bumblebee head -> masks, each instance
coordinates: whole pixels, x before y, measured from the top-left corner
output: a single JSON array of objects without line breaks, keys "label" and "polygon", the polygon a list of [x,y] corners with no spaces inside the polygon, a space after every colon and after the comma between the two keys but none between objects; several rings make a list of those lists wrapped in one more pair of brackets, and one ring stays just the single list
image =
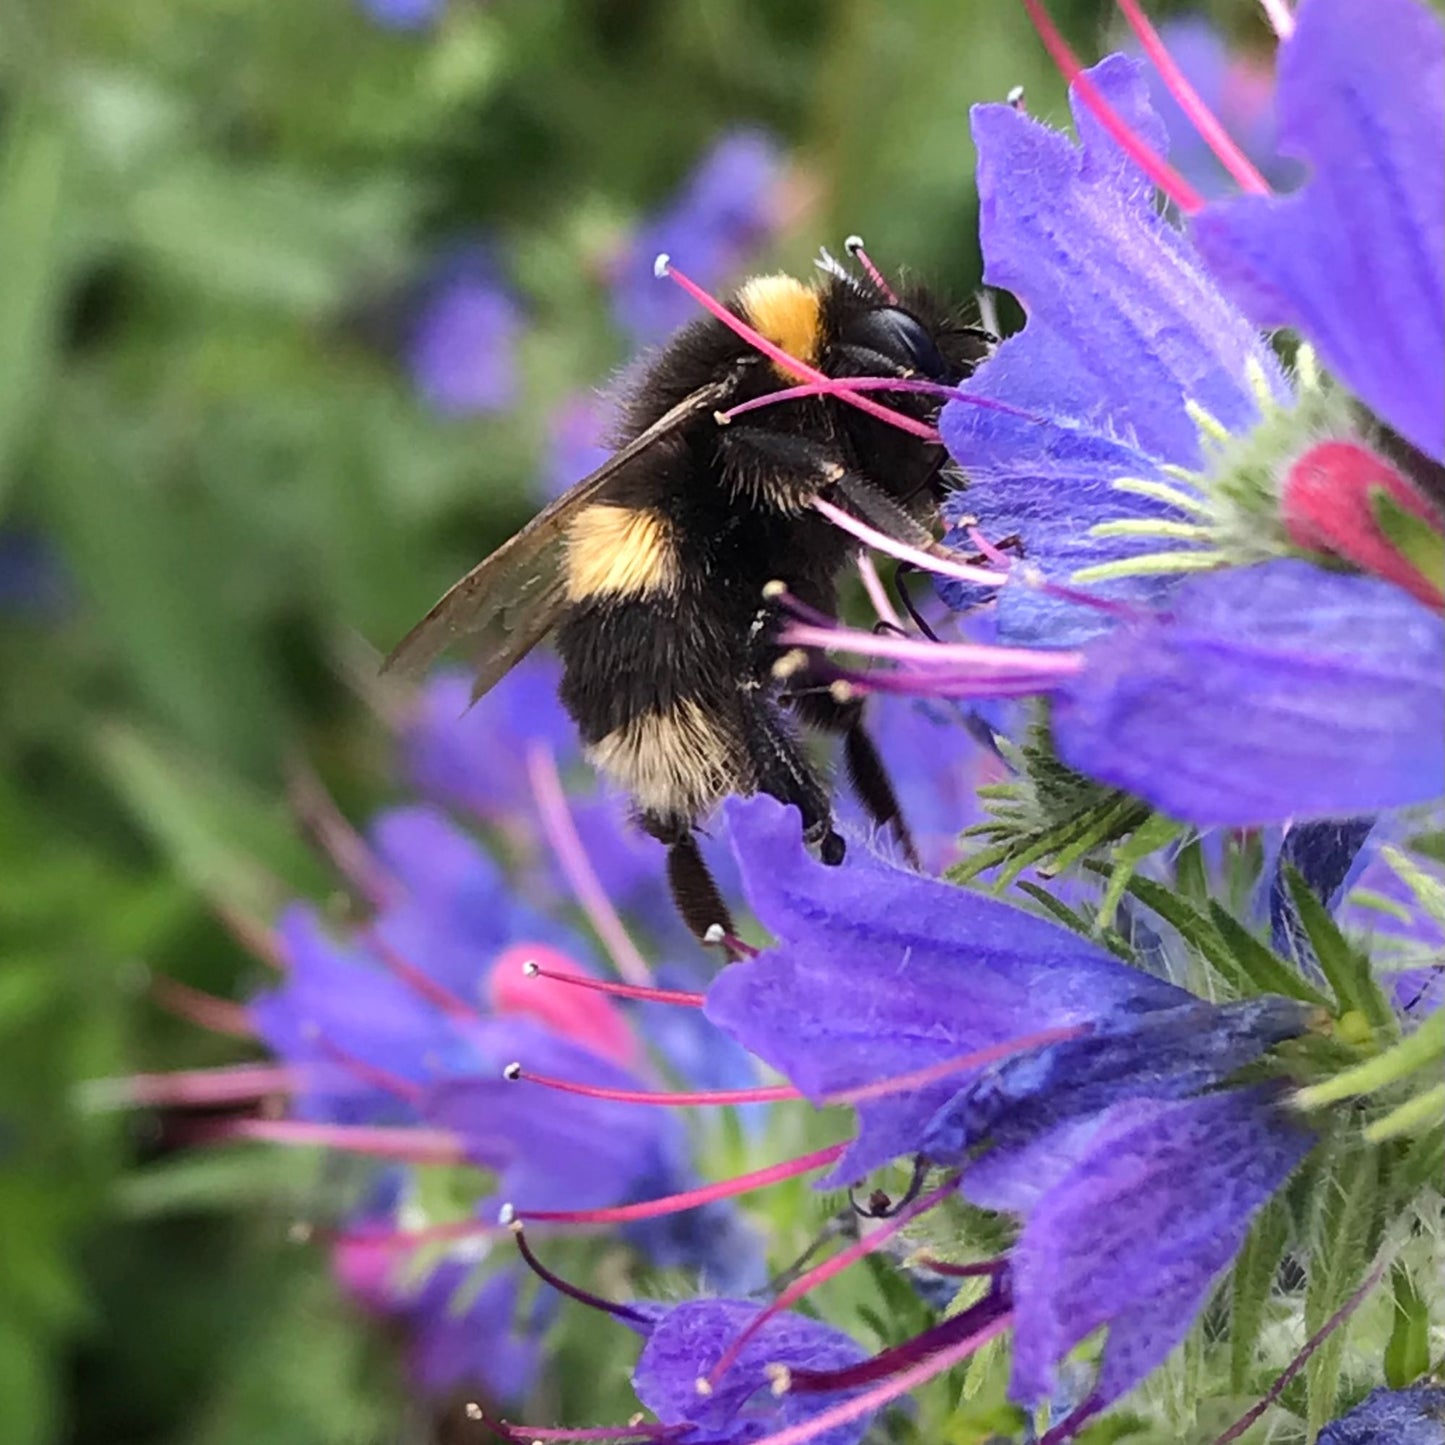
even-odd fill
[{"label": "bumblebee head", "polygon": [[901,307],[884,305],[857,308],[840,320],[836,344],[848,361],[872,371],[914,374],[936,381],[953,380],[952,369],[944,359],[932,334],[920,320]]}]

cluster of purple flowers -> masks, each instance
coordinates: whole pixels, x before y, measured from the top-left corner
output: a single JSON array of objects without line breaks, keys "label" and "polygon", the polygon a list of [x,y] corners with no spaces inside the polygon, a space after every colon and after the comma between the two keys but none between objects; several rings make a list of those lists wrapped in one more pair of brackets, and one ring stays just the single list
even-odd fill
[{"label": "cluster of purple flowers", "polygon": [[[1074,77],[1077,144],[1010,104],[974,110],[986,279],[1018,296],[1028,320],[944,405],[938,428],[964,483],[948,505],[957,552],[930,557],[964,641],[824,628],[802,616],[789,634],[844,686],[875,694],[882,748],[925,843],[925,870],[902,868],[857,837],[840,869],[811,858],[796,814],[765,797],[729,803],[711,861],[770,941],[720,970],[652,969],[634,940],[681,960],[655,847],[633,836],[619,800],[576,787],[578,759],[547,662],[527,663],[468,714],[465,679],[440,677],[414,700],[400,736],[404,770],[427,804],[384,813],[365,840],[337,837],[363,916],[341,931],[299,907],[278,923],[270,949],[285,974],[245,1015],[279,1064],[233,1085],[238,1097],[284,1090],[286,1118],[245,1116],[224,1132],[366,1152],[386,1161],[338,1238],[338,1266],[358,1298],[410,1321],[427,1385],[470,1379],[496,1400],[520,1400],[541,1366],[540,1337],[561,1309],[599,1310],[643,1340],[632,1383],[652,1419],[572,1429],[486,1422],[497,1437],[719,1445],[857,1445],[889,1406],[954,1365],[998,1373],[1020,1438],[1057,1445],[1149,1381],[1211,1305],[1230,1313],[1226,1394],[1263,1396],[1219,1441],[1237,1440],[1276,1406],[1301,1418],[1334,1445],[1445,1439],[1445,1403],[1409,1340],[1429,1337],[1429,1289],[1403,1292],[1390,1372],[1342,1355],[1348,1324],[1384,1278],[1429,1278],[1435,1259],[1445,1091],[1439,803],[1445,788],[1445,534],[1437,477],[1445,458],[1445,34],[1417,0],[1308,0],[1279,48],[1280,151],[1308,168],[1297,190],[1280,197],[1236,147],[1224,163],[1248,194],[1205,201],[1169,164],[1138,61],[1116,56]],[[810,1173],[825,1190],[878,1182],[846,1247],[763,1288],[758,1240],[729,1199]],[[751,1149],[767,1150],[768,1120],[847,1110],[849,1135],[726,1180],[697,1184],[686,1134],[668,1106],[746,1107]],[[641,1256],[702,1280],[698,1298],[609,1300],[549,1268],[547,1240],[618,1225]],[[893,1261],[920,1298],[949,1304],[922,1327],[872,1319],[869,1342],[796,1306],[865,1256]],[[940,879],[984,779],[1002,849],[993,895]],[[417,1179],[435,1165],[478,1170],[491,1182],[444,1218]],[[746,155],[730,157],[685,203],[729,226]],[[621,982],[609,981],[567,915],[576,902]],[[182,1102],[233,1082],[180,1079],[148,1096]],[[1266,1316],[1299,1332],[1284,1363],[1263,1336]],[[422,1283],[399,1264],[415,1249],[442,1251]],[[1259,329],[1279,326],[1298,343],[1289,367]],[[1163,1440],[1198,1428],[1155,1404]]]}]

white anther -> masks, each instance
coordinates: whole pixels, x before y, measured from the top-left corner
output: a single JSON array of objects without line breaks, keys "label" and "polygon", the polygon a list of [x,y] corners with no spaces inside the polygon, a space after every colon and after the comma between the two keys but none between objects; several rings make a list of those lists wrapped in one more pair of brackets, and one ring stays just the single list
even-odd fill
[{"label": "white anther", "polygon": [[709,945],[719,945],[725,942],[727,936],[725,927],[720,923],[714,923],[705,930],[702,941]]},{"label": "white anther", "polygon": [[846,251],[855,256],[865,248],[865,243],[862,237],[857,234],[852,234],[845,239],[844,246]]},{"label": "white anther", "polygon": [[668,253],[660,252],[654,262],[654,275],[658,278],[664,278],[668,275],[670,267],[670,257]]},{"label": "white anther", "polygon": [[534,960],[528,959],[522,963],[521,968],[523,975],[528,978],[536,978],[540,973],[540,965]]},{"label": "white anther", "polygon": [[706,1377],[696,1377],[694,1384],[695,1391],[699,1396],[706,1397],[710,1397],[713,1393],[713,1387]]},{"label": "white anther", "polygon": [[474,1401],[468,1401],[464,1407],[464,1413],[469,1420],[476,1421],[480,1421],[485,1417],[481,1405]]},{"label": "white anther", "polygon": [[1006,95],[1006,103],[1016,110],[1022,110],[1024,106],[1026,93],[1025,88],[1021,83],[1011,88]]},{"label": "white anther", "polygon": [[786,1365],[779,1363],[772,1363],[765,1366],[764,1373],[770,1382],[771,1393],[776,1397],[780,1397],[788,1392],[791,1387],[791,1371]]},{"label": "white anther", "polygon": [[504,1080],[511,1082],[519,1080],[522,1074],[522,1065],[518,1062],[514,1061],[506,1065],[502,1071],[502,1076]]},{"label": "white anther", "polygon": [[793,648],[781,655],[772,666],[772,675],[776,680],[784,681],[796,675],[808,666],[809,656],[804,648]]},{"label": "white anther", "polygon": [[775,600],[785,595],[788,590],[786,582],[780,579],[772,579],[765,583],[762,589],[762,597],[767,600]]},{"label": "white anther", "polygon": [[500,1206],[497,1216],[498,1225],[505,1228],[510,1228],[517,1222],[515,1206],[509,1202],[505,1202]]}]

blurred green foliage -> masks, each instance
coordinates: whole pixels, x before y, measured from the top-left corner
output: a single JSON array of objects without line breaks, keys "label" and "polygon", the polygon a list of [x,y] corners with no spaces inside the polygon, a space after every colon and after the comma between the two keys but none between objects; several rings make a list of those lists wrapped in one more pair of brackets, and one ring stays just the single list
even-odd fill
[{"label": "blurred green foliage", "polygon": [[[433,1439],[433,1422],[402,1399],[384,1349],[345,1314],[316,1255],[286,1244],[287,1223],[326,1187],[307,1161],[257,1151],[180,1155],[160,1127],[83,1108],[80,1080],[239,1058],[239,1046],[164,1015],[147,994],[155,974],[241,998],[263,972],[211,917],[208,897],[269,909],[285,889],[325,889],[281,803],[286,759],[308,757],[357,817],[387,789],[380,738],[346,676],[392,642],[444,584],[526,516],[553,404],[625,359],[605,305],[600,261],[729,124],[761,123],[790,148],[805,202],[772,259],[802,271],[818,245],[857,229],[886,264],[905,262],[950,295],[967,296],[978,280],[967,107],[1023,82],[1036,113],[1058,115],[1063,92],[1016,5],[986,0],[451,0],[433,26],[408,34],[381,28],[353,0],[6,0],[0,13],[0,511],[8,531],[53,548],[62,600],[7,605],[0,627],[0,1445],[58,1441],[184,1445]],[[396,352],[398,309],[438,244],[478,233],[490,236],[527,312],[519,407],[486,420],[439,420],[415,396]],[[1099,50],[1111,12],[1101,0],[1054,4],[1084,52]]]}]

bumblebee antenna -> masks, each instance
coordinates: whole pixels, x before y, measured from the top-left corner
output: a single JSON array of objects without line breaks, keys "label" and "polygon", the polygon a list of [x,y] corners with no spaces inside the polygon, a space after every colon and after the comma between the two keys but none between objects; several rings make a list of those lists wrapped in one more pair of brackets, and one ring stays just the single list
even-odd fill
[{"label": "bumblebee antenna", "polygon": [[820,248],[820,253],[814,264],[818,270],[844,283],[855,293],[862,293],[863,289],[857,277],[825,248]]},{"label": "bumblebee antenna", "polygon": [[847,251],[861,266],[877,290],[892,304],[897,304],[898,297],[888,282],[866,252],[865,244],[861,236],[853,234],[846,239],[844,244]]}]

